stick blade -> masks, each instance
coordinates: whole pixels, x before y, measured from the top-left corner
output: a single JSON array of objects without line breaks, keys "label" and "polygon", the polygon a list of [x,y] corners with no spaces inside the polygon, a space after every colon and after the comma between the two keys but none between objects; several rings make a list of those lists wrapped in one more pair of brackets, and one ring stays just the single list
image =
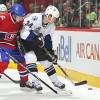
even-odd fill
[{"label": "stick blade", "polygon": [[21,83],[20,82],[20,80],[15,80],[8,76],[7,74],[3,73],[4,77],[5,76],[13,82],[17,84]]},{"label": "stick blade", "polygon": [[75,87],[76,86],[87,84],[87,80],[82,81],[77,83],[75,83]]}]

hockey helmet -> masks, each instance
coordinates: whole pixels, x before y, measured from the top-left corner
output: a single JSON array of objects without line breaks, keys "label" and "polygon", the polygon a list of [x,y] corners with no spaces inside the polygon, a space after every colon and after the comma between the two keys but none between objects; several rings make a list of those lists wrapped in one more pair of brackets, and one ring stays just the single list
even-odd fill
[{"label": "hockey helmet", "polygon": [[58,9],[54,6],[53,5],[49,5],[46,9],[45,11],[45,15],[48,15],[46,16],[50,15],[54,16],[52,17],[58,18],[60,14],[59,13]]},{"label": "hockey helmet", "polygon": [[18,16],[24,16],[25,15],[25,11],[24,7],[20,4],[14,4],[11,8],[11,13],[12,13]]},{"label": "hockey helmet", "polygon": [[3,4],[0,4],[0,11],[7,11],[7,7]]}]

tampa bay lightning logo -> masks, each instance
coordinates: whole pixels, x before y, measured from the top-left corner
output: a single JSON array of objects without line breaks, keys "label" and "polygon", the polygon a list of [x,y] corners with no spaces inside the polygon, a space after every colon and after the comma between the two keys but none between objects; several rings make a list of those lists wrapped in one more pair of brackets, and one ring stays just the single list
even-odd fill
[{"label": "tampa bay lightning logo", "polygon": [[39,18],[36,16],[34,16],[32,17],[33,21],[35,21]]}]

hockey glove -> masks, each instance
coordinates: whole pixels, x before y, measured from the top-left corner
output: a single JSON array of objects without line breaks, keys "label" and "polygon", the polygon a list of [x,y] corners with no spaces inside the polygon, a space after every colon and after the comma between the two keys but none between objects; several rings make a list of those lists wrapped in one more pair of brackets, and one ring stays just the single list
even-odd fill
[{"label": "hockey glove", "polygon": [[40,37],[38,37],[34,39],[35,44],[39,47],[42,48],[44,47],[44,39]]},{"label": "hockey glove", "polygon": [[38,37],[38,39],[40,42],[39,47],[42,48],[43,48],[45,43],[43,37]]},{"label": "hockey glove", "polygon": [[57,55],[56,55],[54,50],[52,50],[53,54],[52,52],[54,58],[52,62],[54,63],[52,64],[57,64],[57,57],[58,59]]},{"label": "hockey glove", "polygon": [[53,62],[53,64],[57,64],[57,55],[56,55],[54,50],[49,50],[49,51],[51,55],[51,58],[48,54],[48,60],[51,62]]}]

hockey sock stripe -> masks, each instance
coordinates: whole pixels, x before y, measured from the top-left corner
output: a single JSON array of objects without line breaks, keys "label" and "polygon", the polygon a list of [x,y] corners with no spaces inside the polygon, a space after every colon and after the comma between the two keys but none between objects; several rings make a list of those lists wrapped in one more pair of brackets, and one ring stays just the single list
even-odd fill
[{"label": "hockey sock stripe", "polygon": [[32,72],[38,72],[37,68],[35,63],[30,63],[32,64],[27,64],[27,68]]},{"label": "hockey sock stripe", "polygon": [[32,64],[27,64],[26,66],[27,68],[31,68],[36,67],[36,64],[34,63],[30,63]]},{"label": "hockey sock stripe", "polygon": [[27,71],[21,71],[23,72],[19,72],[20,76],[27,76],[29,72]]},{"label": "hockey sock stripe", "polygon": [[32,72],[38,72],[37,68],[27,68]]},{"label": "hockey sock stripe", "polygon": [[48,76],[50,76],[56,73],[56,72],[53,66],[48,67],[50,68],[45,69],[46,72]]},{"label": "hockey sock stripe", "polygon": [[55,68],[52,66],[49,67],[44,70],[48,72],[50,70]]}]

